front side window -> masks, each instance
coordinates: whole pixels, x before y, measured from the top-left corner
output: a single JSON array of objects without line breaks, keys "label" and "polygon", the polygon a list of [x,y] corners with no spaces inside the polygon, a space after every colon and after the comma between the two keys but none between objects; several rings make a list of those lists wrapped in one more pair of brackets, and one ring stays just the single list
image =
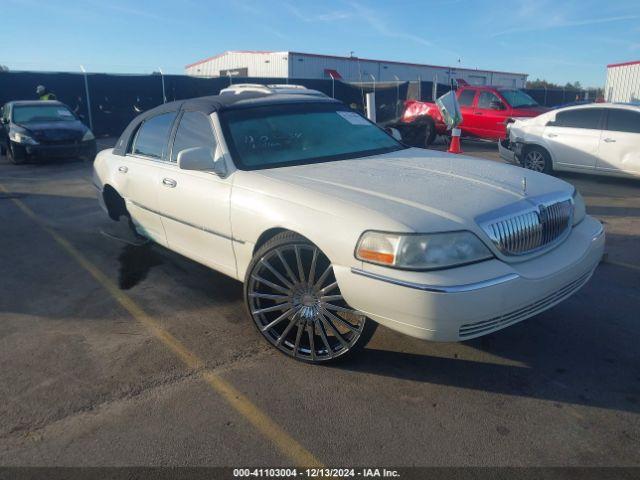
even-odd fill
[{"label": "front side window", "polygon": [[514,108],[535,107],[539,105],[533,98],[526,93],[520,90],[514,89],[501,89],[500,92],[501,94],[513,109]]},{"label": "front side window", "polygon": [[221,112],[221,121],[226,140],[234,160],[238,168],[248,170],[357,158],[396,151],[406,148],[387,133],[357,113],[341,105],[322,103],[306,103],[302,104],[279,105],[231,110]]},{"label": "front side window", "polygon": [[595,129],[599,129],[603,109],[595,109],[589,108],[587,109],[577,109],[560,112],[556,115],[555,121],[549,123],[549,125],[570,128]]},{"label": "front side window", "polygon": [[608,109],[608,113],[607,130],[614,131],[634,133],[640,133],[640,112],[623,109]]},{"label": "front side window", "polygon": [[205,114],[198,112],[185,112],[180,121],[174,142],[171,159],[172,162],[176,162],[180,151],[196,147],[210,147],[215,149],[216,142],[209,118]]},{"label": "front side window", "polygon": [[476,90],[472,89],[465,89],[465,90],[461,92],[459,97],[458,100],[460,106],[472,106],[473,102],[476,92]]},{"label": "front side window", "polygon": [[13,122],[19,124],[25,124],[45,122],[68,122],[77,120],[73,113],[66,107],[62,105],[14,105],[13,110]]},{"label": "front side window", "polygon": [[136,136],[133,147],[133,153],[153,158],[161,159],[165,157],[168,146],[168,140],[175,115],[174,111],[169,113],[161,114],[145,120],[139,129]]},{"label": "front side window", "polygon": [[478,107],[476,108],[483,109],[494,109],[495,102],[502,104],[500,100],[495,94],[491,92],[484,91],[480,93],[478,101]]}]

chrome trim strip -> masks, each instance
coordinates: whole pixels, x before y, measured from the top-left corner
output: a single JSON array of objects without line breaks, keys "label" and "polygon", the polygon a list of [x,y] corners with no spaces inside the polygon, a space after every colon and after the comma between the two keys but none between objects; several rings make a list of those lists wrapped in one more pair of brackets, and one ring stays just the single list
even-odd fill
[{"label": "chrome trim strip", "polygon": [[244,245],[245,241],[238,239],[232,237],[210,229],[187,222],[178,219],[172,216],[167,215],[153,209],[151,209],[134,201],[130,200],[128,201],[137,207],[145,210],[160,216],[179,223],[223,238],[233,241]]},{"label": "chrome trim strip", "polygon": [[519,274],[513,273],[500,276],[495,278],[469,284],[459,285],[443,286],[423,284],[401,280],[370,272],[358,268],[352,267],[350,271],[354,274],[409,288],[430,292],[439,293],[459,293],[473,291],[497,285],[520,278]]}]

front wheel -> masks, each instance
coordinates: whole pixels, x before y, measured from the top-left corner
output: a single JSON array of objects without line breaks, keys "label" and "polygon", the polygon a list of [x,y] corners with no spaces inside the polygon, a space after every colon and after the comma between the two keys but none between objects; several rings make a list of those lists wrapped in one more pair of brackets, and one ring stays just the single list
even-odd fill
[{"label": "front wheel", "polygon": [[310,363],[325,363],[343,358],[366,345],[376,329],[377,324],[349,306],[342,297],[329,259],[314,245],[303,237],[291,232],[285,232],[276,236],[257,251],[247,271],[244,292],[247,308],[259,331],[271,344],[285,354],[298,360]]},{"label": "front wheel", "polygon": [[533,146],[526,149],[522,157],[521,163],[524,168],[539,172],[550,174],[552,171],[552,162],[549,154],[544,148]]},{"label": "front wheel", "polygon": [[6,153],[8,160],[12,163],[17,165],[25,162],[25,155],[20,152],[16,152],[14,146],[13,148],[11,144],[9,144],[7,148]]}]

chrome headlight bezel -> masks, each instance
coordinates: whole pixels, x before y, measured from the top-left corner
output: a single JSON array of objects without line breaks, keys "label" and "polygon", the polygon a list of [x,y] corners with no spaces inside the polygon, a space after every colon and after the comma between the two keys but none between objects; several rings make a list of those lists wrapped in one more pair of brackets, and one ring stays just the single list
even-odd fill
[{"label": "chrome headlight bezel", "polygon": [[[428,271],[448,269],[476,263],[495,258],[491,250],[476,234],[467,230],[427,233],[409,233],[368,230],[362,233],[356,244],[354,255],[356,259],[363,262],[399,270],[414,271]],[[466,247],[469,251],[467,256],[461,255],[461,249]],[[426,256],[422,260],[416,254]],[[440,261],[435,261],[440,254]]]}]

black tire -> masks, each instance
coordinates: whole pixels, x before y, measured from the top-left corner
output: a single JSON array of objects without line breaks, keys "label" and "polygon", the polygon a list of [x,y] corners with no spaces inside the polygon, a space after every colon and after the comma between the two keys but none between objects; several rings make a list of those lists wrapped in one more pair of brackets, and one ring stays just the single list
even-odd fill
[{"label": "black tire", "polygon": [[429,117],[424,116],[419,118],[414,122],[405,127],[406,137],[406,143],[411,146],[423,148],[429,147],[435,139],[437,134],[435,127],[435,122]]},{"label": "black tire", "polygon": [[7,153],[6,154],[9,161],[14,164],[17,165],[25,163],[26,160],[24,155],[16,154],[15,150],[14,149],[10,144],[7,149]]},{"label": "black tire", "polygon": [[523,152],[520,161],[522,167],[535,171],[547,174],[552,174],[553,170],[551,158],[547,150],[539,146],[528,146]]},{"label": "black tire", "polygon": [[378,324],[351,308],[342,298],[329,259],[309,240],[293,232],[284,232],[275,236],[257,250],[247,270],[244,285],[244,298],[248,313],[262,336],[283,354],[302,362],[314,364],[325,364],[343,360],[363,348],[371,338]]},{"label": "black tire", "polygon": [[435,122],[429,117],[424,118],[424,146],[429,147],[433,143],[435,139],[437,134],[435,126]]}]

